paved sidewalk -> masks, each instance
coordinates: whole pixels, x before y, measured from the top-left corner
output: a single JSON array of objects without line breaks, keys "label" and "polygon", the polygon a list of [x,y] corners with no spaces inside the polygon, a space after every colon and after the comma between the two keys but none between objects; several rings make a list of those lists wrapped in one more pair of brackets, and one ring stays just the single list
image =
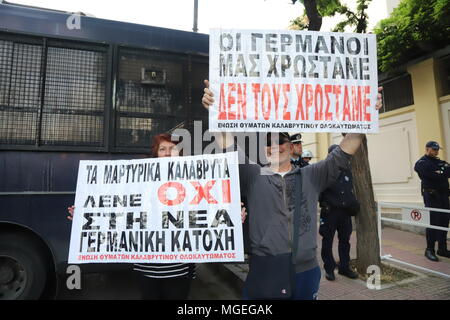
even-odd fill
[{"label": "paved sidewalk", "polygon": [[[380,290],[368,289],[366,283],[361,280],[355,280],[349,279],[340,275],[335,270],[336,278],[335,282],[326,280],[322,269],[322,276],[319,294],[319,300],[450,300],[450,279],[392,262],[383,261],[383,263],[390,264],[398,268],[403,269],[415,274],[416,276],[394,284],[382,285]],[[431,262],[424,257],[425,243],[425,237],[420,235],[387,227],[383,227],[382,234],[382,255],[390,254],[393,258],[450,275],[450,259],[439,257],[440,262]],[[226,267],[233,275],[236,282],[242,285],[247,273],[247,265],[243,264],[227,264]],[[356,258],[356,231],[351,236],[351,259]],[[335,259],[338,260],[337,241],[336,235],[333,248]],[[321,238],[318,234],[318,258],[322,267],[320,255]]]},{"label": "paved sidewalk", "polygon": [[[404,269],[417,275],[416,277],[405,280],[395,284],[387,285],[383,285],[380,290],[368,289],[366,285],[363,281],[349,279],[336,273],[336,281],[332,282],[322,277],[319,295],[319,299],[326,300],[450,300],[450,278],[446,278],[403,265],[391,262],[383,261],[385,263]],[[424,257],[425,245],[425,237],[421,235],[386,227],[382,229],[382,255],[391,254],[392,258],[450,275],[450,259],[439,257],[440,262],[434,262],[430,261]],[[352,241],[351,258],[356,258],[356,233],[352,233]],[[337,246],[337,237],[334,242],[334,253],[335,259],[338,259]],[[318,241],[319,247],[322,241]]]}]

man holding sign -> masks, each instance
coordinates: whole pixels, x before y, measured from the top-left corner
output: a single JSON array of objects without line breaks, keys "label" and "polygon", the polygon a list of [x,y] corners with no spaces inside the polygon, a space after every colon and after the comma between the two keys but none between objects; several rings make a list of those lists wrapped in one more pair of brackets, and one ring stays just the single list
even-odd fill
[{"label": "man holding sign", "polygon": [[[211,90],[207,80],[201,104],[210,111],[210,131],[279,131],[376,132],[378,128],[378,111],[381,107],[381,95],[377,91],[375,39],[372,35],[328,34],[313,32],[292,32],[212,30],[210,44],[210,77],[212,81]],[[293,167],[290,161],[292,146],[288,133],[269,134],[265,150],[269,165],[265,167],[249,163],[248,159],[240,163],[239,172],[242,193],[246,195],[249,213],[251,254],[249,272],[244,291],[244,298],[271,298],[316,299],[320,280],[320,271],[316,257],[317,219],[317,203],[319,194],[338,178],[340,169],[348,169],[351,156],[359,149],[363,134],[348,133],[338,147],[324,160],[303,168]],[[278,257],[286,253],[293,254],[295,274],[291,282],[291,288],[280,287],[270,279],[279,278],[275,270],[264,273],[256,261],[261,261],[261,257]],[[224,150],[233,147],[234,139],[230,133],[216,135],[216,141]],[[269,287],[273,284],[281,292],[276,292]]]},{"label": "man holding sign", "polygon": [[[316,257],[317,219],[317,205],[319,194],[337,180],[340,170],[349,168],[350,157],[358,150],[362,140],[363,134],[347,134],[339,146],[323,161],[301,168],[293,166],[290,161],[290,155],[293,148],[288,133],[269,134],[265,151],[270,164],[266,167],[261,167],[256,164],[251,164],[247,158],[239,165],[239,173],[242,193],[247,196],[247,207],[249,211],[251,257],[249,275],[252,273],[252,256],[271,256],[292,251],[292,245],[295,240],[298,244],[298,250],[295,259],[295,284],[291,295],[285,298],[308,300],[317,298],[320,279],[320,271]],[[295,208],[295,194],[300,191],[295,190],[295,176],[301,169],[302,197],[300,223],[298,238],[293,240],[293,216]],[[229,149],[233,147],[234,139],[230,133],[223,134],[216,134],[216,141],[222,149]],[[214,104],[214,95],[209,88],[209,82],[205,81],[206,86],[202,100],[203,106],[208,109]],[[261,296],[264,292],[257,293],[247,283],[244,292],[244,298],[273,298],[273,296]],[[275,276],[271,274],[259,274],[261,281]],[[381,99],[379,95],[376,109],[381,108]],[[275,298],[283,298],[283,292]],[[240,155],[245,154],[238,148]]]}]

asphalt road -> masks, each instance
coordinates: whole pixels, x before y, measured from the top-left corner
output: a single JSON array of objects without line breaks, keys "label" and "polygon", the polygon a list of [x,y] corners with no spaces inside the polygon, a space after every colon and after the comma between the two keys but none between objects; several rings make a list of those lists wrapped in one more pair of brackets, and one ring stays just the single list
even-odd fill
[{"label": "asphalt road", "polygon": [[[61,287],[56,297],[57,300],[141,300],[138,284],[132,272],[128,271],[115,271],[113,272],[82,274],[81,279],[81,289],[68,290],[65,284],[65,279],[61,278]],[[217,269],[208,264],[199,264],[197,268],[197,277],[193,280],[189,300],[240,300],[241,294]]]}]

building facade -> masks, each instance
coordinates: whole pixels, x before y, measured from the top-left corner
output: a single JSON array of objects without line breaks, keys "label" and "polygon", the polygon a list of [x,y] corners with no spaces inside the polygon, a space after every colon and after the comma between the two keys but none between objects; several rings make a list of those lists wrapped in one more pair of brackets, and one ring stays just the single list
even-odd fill
[{"label": "building facade", "polygon": [[[379,120],[380,130],[378,134],[367,134],[372,180],[376,200],[384,202],[405,203],[416,205],[421,205],[420,180],[413,168],[416,161],[424,154],[426,142],[432,140],[438,141],[445,150],[440,150],[440,158],[448,161],[450,144],[450,46],[411,62],[400,68],[402,71],[394,76],[388,77],[380,74],[380,85],[384,86],[383,99],[383,107],[380,111]],[[340,134],[314,133],[305,133],[303,147],[312,151],[316,161],[326,157],[328,146],[334,143],[338,143],[342,138]]]}]

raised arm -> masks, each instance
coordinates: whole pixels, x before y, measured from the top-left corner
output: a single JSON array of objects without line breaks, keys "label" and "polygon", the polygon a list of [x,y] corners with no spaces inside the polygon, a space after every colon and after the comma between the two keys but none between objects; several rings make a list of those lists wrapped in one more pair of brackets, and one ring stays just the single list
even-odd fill
[{"label": "raised arm", "polygon": [[350,133],[348,133],[341,142],[340,145],[341,149],[346,153],[350,155],[354,155],[359,148],[361,144],[364,137],[364,134]]}]

